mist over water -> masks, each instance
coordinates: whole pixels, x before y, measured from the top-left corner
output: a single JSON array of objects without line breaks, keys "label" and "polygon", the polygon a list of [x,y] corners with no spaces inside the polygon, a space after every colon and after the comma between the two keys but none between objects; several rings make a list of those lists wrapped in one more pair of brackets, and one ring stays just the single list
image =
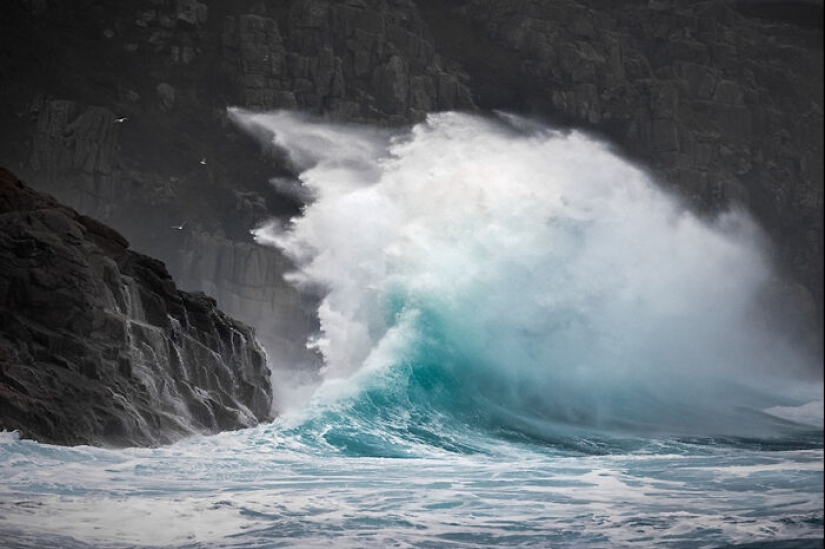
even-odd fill
[{"label": "mist over water", "polygon": [[339,390],[351,397],[369,389],[387,394],[402,391],[409,402],[400,403],[396,393],[389,406],[433,409],[470,423],[544,437],[565,425],[683,434],[764,434],[777,426],[769,421],[755,421],[755,411],[788,401],[795,377],[807,369],[804,357],[781,335],[767,331],[757,303],[772,274],[762,251],[760,231],[743,212],[729,212],[712,222],[701,221],[655,185],[645,173],[585,134],[558,132],[507,114],[494,119],[455,113],[432,114],[425,122],[400,132],[322,123],[285,112],[258,114],[233,111],[233,118],[287,152],[308,201],[302,216],[283,226],[275,221],[254,231],[257,241],[280,247],[298,266],[291,280],[303,289],[324,295],[318,312],[322,331],[312,343],[325,357],[323,397]]},{"label": "mist over water", "polygon": [[790,341],[767,327],[758,301],[772,274],[762,249],[762,234],[743,212],[729,212],[712,221],[701,221],[658,187],[645,172],[617,155],[609,147],[579,132],[559,132],[511,115],[488,118],[456,113],[434,114],[413,128],[397,131],[324,123],[286,112],[260,114],[233,110],[232,119],[285,151],[300,179],[300,192],[309,197],[303,215],[284,225],[273,222],[254,231],[258,242],[278,246],[298,266],[290,279],[300,288],[323,296],[318,312],[322,331],[311,343],[324,356],[323,384],[315,399],[348,398],[378,414],[423,409],[469,426],[548,439],[569,426],[650,434],[759,435],[775,433],[782,425],[760,413],[766,407],[803,403],[817,397],[818,387],[803,396],[797,378],[811,367]]}]

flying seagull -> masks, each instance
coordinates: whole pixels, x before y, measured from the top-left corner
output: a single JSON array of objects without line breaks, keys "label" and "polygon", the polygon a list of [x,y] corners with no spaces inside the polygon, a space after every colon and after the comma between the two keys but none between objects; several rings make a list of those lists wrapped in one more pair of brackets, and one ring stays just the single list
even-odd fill
[{"label": "flying seagull", "polygon": [[169,228],[173,229],[178,230],[183,230],[187,223],[187,221],[184,221],[181,225],[176,226],[172,226]]},{"label": "flying seagull", "polygon": [[130,119],[127,117],[119,117],[114,120],[115,123],[122,123]]},{"label": "flying seagull", "polygon": [[200,162],[201,165],[206,165],[207,161],[206,163],[206,159],[205,157],[201,159]]}]

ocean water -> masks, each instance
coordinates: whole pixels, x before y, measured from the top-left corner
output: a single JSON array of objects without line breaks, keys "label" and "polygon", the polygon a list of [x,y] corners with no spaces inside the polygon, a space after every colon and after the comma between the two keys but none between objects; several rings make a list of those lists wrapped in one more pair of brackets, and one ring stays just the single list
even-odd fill
[{"label": "ocean water", "polygon": [[332,124],[289,112],[254,113],[232,110],[233,121],[285,155],[299,177],[272,182],[306,203],[301,216],[286,223],[271,221],[253,232],[259,244],[278,246],[297,266],[288,279],[317,303],[321,331],[307,343],[323,357],[323,369],[311,377],[279,364],[275,371],[280,417],[272,424],[151,449],[62,448],[0,435],[0,546],[36,548],[201,547],[263,548],[618,547],[823,547],[823,431],[822,370],[764,310],[763,292],[774,280],[767,241],[747,214],[733,210],[709,221],[692,215],[645,173],[596,140],[578,132],[560,132],[506,113],[488,117],[442,112],[413,127],[399,130]]}]

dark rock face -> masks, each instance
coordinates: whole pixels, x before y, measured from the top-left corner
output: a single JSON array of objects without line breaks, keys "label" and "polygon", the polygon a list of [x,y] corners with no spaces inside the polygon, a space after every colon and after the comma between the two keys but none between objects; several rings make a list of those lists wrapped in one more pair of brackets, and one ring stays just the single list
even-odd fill
[{"label": "dark rock face", "polygon": [[[194,161],[196,169],[167,177],[138,167],[123,168],[119,153],[121,128],[131,132],[129,119],[121,123],[112,111],[99,107],[85,107],[73,101],[40,99],[31,106],[36,125],[30,162],[35,171],[29,175],[38,180],[41,187],[79,211],[110,224],[127,233],[137,247],[161,258],[182,287],[202,291],[217,299],[222,310],[248,324],[255,326],[259,341],[269,350],[270,358],[280,362],[303,364],[316,360],[304,348],[305,337],[316,328],[311,314],[294,289],[284,282],[283,275],[291,266],[276,250],[255,245],[248,238],[248,229],[271,216],[265,199],[257,192],[220,188],[203,191],[192,187],[203,177],[213,181],[212,163],[217,163],[210,154],[206,166]],[[210,220],[209,208],[221,203],[226,222],[245,227],[239,238],[227,238],[225,227]],[[203,200],[206,195],[211,204],[192,208],[194,200]],[[182,230],[172,229],[185,223]]]},{"label": "dark rock face", "polygon": [[279,18],[251,13],[225,17],[221,40],[224,66],[240,93],[240,103],[251,108],[294,108],[326,112],[337,118],[348,120],[380,120],[386,123],[404,123],[411,119],[419,119],[430,111],[473,108],[473,103],[463,75],[442,63],[428,30],[414,3],[409,1],[357,0],[338,2],[323,0],[300,0],[289,3],[287,12]]},{"label": "dark rock face", "polygon": [[[254,246],[247,231],[269,216],[297,215],[299,206],[267,184],[268,177],[290,175],[278,159],[263,156],[227,123],[225,106],[302,109],[340,120],[399,125],[420,120],[427,111],[450,109],[510,110],[601,133],[650,169],[699,212],[712,212],[734,205],[749,209],[772,238],[776,259],[793,291],[776,291],[793,299],[779,308],[807,311],[814,346],[822,349],[823,289],[823,62],[821,1],[732,0],[725,2],[610,2],[601,0],[295,0],[276,2],[249,0],[126,0],[114,4],[11,0],[0,22],[0,115],[0,161],[78,210],[111,224],[129,238],[135,248],[161,258],[183,287],[210,292],[228,313],[256,326],[258,335],[278,364],[305,364],[314,361],[300,343],[315,327],[310,309],[281,278],[290,265],[275,251]],[[169,227],[187,221],[186,230],[170,233]]]},{"label": "dark rock face", "polygon": [[114,230],[24,186],[13,174],[0,168],[0,429],[18,429],[22,435],[46,442],[64,444],[149,445],[169,442],[189,434],[243,428],[271,419],[270,371],[250,329],[224,315],[207,295],[179,291],[161,262],[128,250],[128,242]]}]

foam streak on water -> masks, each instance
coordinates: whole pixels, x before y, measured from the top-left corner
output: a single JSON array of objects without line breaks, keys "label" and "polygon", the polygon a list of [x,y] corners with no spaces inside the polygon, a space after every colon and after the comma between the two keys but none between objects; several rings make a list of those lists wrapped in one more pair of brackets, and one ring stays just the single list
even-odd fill
[{"label": "foam streak on water", "polygon": [[171,547],[237,548],[314,547],[358,548],[411,547],[427,548],[526,547],[720,547],[729,543],[822,538],[822,450],[732,451],[728,448],[677,443],[654,443],[632,454],[603,456],[559,456],[514,446],[493,455],[471,455],[432,451],[413,459],[356,458],[319,453],[280,436],[278,425],[182,442],[163,449],[114,451],[88,448],[67,449],[21,442],[6,435],[0,444],[0,545],[10,548]]}]

